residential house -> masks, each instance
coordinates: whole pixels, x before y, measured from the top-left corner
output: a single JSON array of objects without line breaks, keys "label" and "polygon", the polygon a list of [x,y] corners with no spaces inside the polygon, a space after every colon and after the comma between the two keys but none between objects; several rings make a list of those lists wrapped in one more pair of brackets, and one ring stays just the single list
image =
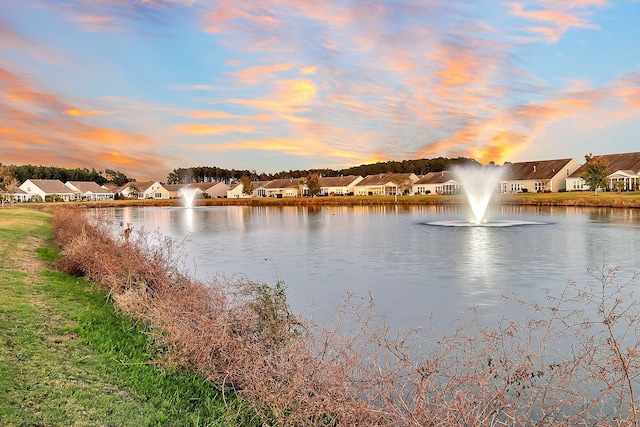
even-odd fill
[{"label": "residential house", "polygon": [[[606,160],[608,167],[607,188],[616,190],[619,186],[621,190],[637,190],[640,185],[640,152],[634,152],[630,153],[615,154],[596,156]],[[586,166],[586,163],[566,178],[566,188],[571,191],[590,190],[590,188],[581,176]]]},{"label": "residential house", "polygon": [[501,167],[504,168],[500,191],[503,193],[512,193],[532,191],[535,192],[555,192],[566,189],[566,178],[570,176],[580,167],[579,163],[573,159],[558,159],[553,160],[510,163],[506,163]]},{"label": "residential house", "polygon": [[27,194],[26,199],[30,201],[72,201],[76,200],[76,193],[68,187],[63,184],[60,180],[32,179],[28,179],[18,187]]},{"label": "residential house", "polygon": [[459,190],[461,184],[456,179],[455,172],[451,171],[442,171],[440,172],[430,172],[417,180],[412,187],[412,193],[416,195],[429,194],[444,194],[442,195],[456,194]]},{"label": "residential house", "polygon": [[227,198],[241,198],[262,197],[266,197],[266,190],[263,186],[272,181],[252,181],[251,183],[252,191],[249,195],[244,192],[244,187],[241,181],[238,182],[232,182],[230,185],[226,195]]},{"label": "residential house", "polygon": [[353,195],[355,191],[355,186],[364,179],[362,176],[348,175],[349,176],[329,177],[321,177],[317,179],[320,186],[320,194],[325,196],[334,195],[338,196],[343,195]]},{"label": "residential house", "polygon": [[264,196],[269,197],[297,197],[303,193],[305,178],[287,178],[285,179],[278,179],[270,181],[258,188],[257,190],[264,190]]},{"label": "residential house", "polygon": [[184,184],[162,184],[162,188],[163,186],[169,193],[169,198],[172,199],[176,199],[180,197],[179,191],[187,185]]},{"label": "residential house", "polygon": [[156,181],[146,181],[144,182],[130,182],[126,184],[118,190],[119,194],[126,198],[149,199],[170,199],[170,192],[162,186],[163,185]]},{"label": "residential house", "polygon": [[195,188],[199,190],[204,198],[222,198],[227,197],[227,192],[231,187],[223,182],[203,182],[201,183],[192,183],[187,186],[189,188]]},{"label": "residential house", "polygon": [[2,197],[2,202],[8,201],[13,202],[26,202],[28,199],[28,194],[17,186],[10,191],[4,194],[1,194],[0,197]]},{"label": "residential house", "polygon": [[267,190],[265,187],[272,181],[268,180],[265,180],[261,181],[254,181],[252,182],[253,190],[251,197],[267,197]]},{"label": "residential house", "polygon": [[396,174],[390,173],[385,174],[369,175],[365,177],[354,186],[354,195],[396,195],[405,192],[405,186],[407,187],[406,191],[409,191],[414,183],[418,181],[419,178],[413,173]]},{"label": "residential house", "polygon": [[103,187],[92,181],[69,181],[64,184],[76,194],[76,199],[79,200],[95,201],[106,200],[114,200],[115,193],[110,191]]},{"label": "residential house", "polygon": [[229,190],[227,190],[227,194],[226,197],[229,198],[250,198],[252,194],[245,194],[244,190],[244,186],[242,182],[232,182],[231,184],[230,182]]}]

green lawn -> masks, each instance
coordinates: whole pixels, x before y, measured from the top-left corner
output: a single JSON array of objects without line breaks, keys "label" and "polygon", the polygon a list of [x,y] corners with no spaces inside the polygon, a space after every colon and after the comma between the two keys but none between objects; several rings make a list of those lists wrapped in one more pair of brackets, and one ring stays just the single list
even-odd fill
[{"label": "green lawn", "polygon": [[50,213],[22,208],[0,208],[0,396],[0,426],[135,426],[158,425],[166,426],[253,425],[248,411],[230,394],[223,396],[197,376],[186,372],[176,372],[162,366],[159,356],[148,342],[144,329],[116,311],[107,295],[94,289],[83,280],[54,271],[50,265],[56,255],[56,249],[50,246]]}]

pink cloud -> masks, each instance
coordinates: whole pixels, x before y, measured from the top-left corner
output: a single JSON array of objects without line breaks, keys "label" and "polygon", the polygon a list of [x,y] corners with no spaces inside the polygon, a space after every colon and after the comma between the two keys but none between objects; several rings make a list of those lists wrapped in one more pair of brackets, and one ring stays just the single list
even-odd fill
[{"label": "pink cloud", "polygon": [[606,3],[600,0],[594,1],[588,1],[569,0],[565,1],[540,1],[538,6],[533,8],[527,9],[523,3],[515,2],[507,3],[510,15],[526,20],[535,22],[541,25],[529,26],[523,28],[527,31],[536,34],[549,42],[554,43],[561,39],[566,32],[571,28],[599,29],[600,27],[589,20],[590,14],[586,9],[593,7],[604,7]]}]

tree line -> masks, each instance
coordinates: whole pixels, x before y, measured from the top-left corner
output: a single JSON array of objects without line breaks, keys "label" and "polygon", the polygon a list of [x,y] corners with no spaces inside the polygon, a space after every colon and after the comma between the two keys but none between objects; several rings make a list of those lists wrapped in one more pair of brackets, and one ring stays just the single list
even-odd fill
[{"label": "tree line", "polygon": [[343,169],[331,169],[327,168],[303,170],[291,170],[268,174],[263,172],[258,174],[255,170],[226,169],[215,167],[203,166],[183,168],[176,168],[167,175],[167,184],[184,184],[192,182],[198,182],[219,181],[224,182],[239,181],[244,177],[248,177],[252,181],[292,178],[305,178],[313,174],[319,176],[329,177],[345,175],[355,175],[364,176],[385,173],[414,173],[419,176],[432,172],[440,172],[461,165],[480,165],[475,159],[461,157],[453,158],[438,157],[433,159],[422,159],[379,162],[372,164],[364,164]]},{"label": "tree line", "polygon": [[95,169],[81,168],[66,168],[54,166],[18,165],[2,165],[0,162],[0,175],[6,177],[7,182],[11,178],[15,179],[19,185],[29,179],[56,179],[63,182],[72,181],[93,181],[100,185],[111,182],[119,186],[136,180],[126,176],[123,172],[107,169],[100,171]]}]

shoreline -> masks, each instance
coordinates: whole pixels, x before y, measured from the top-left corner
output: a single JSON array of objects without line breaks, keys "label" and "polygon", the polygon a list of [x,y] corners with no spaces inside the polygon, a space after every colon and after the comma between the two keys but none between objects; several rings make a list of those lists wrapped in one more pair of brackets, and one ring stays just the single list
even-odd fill
[{"label": "shoreline", "polygon": [[[378,205],[405,205],[409,206],[424,205],[464,205],[468,202],[464,195],[429,195],[425,196],[391,196],[336,196],[314,197],[266,198],[229,199],[225,198],[209,199],[197,199],[196,206],[355,206]],[[564,192],[560,193],[536,193],[496,194],[492,199],[492,203],[496,205],[551,206],[599,207],[620,208],[640,208],[640,192],[600,192],[596,195],[592,192]],[[148,206],[167,207],[183,206],[181,199],[122,199],[113,201],[41,203],[20,203],[15,206],[32,207],[70,206],[87,208],[100,207],[144,207]]]}]

